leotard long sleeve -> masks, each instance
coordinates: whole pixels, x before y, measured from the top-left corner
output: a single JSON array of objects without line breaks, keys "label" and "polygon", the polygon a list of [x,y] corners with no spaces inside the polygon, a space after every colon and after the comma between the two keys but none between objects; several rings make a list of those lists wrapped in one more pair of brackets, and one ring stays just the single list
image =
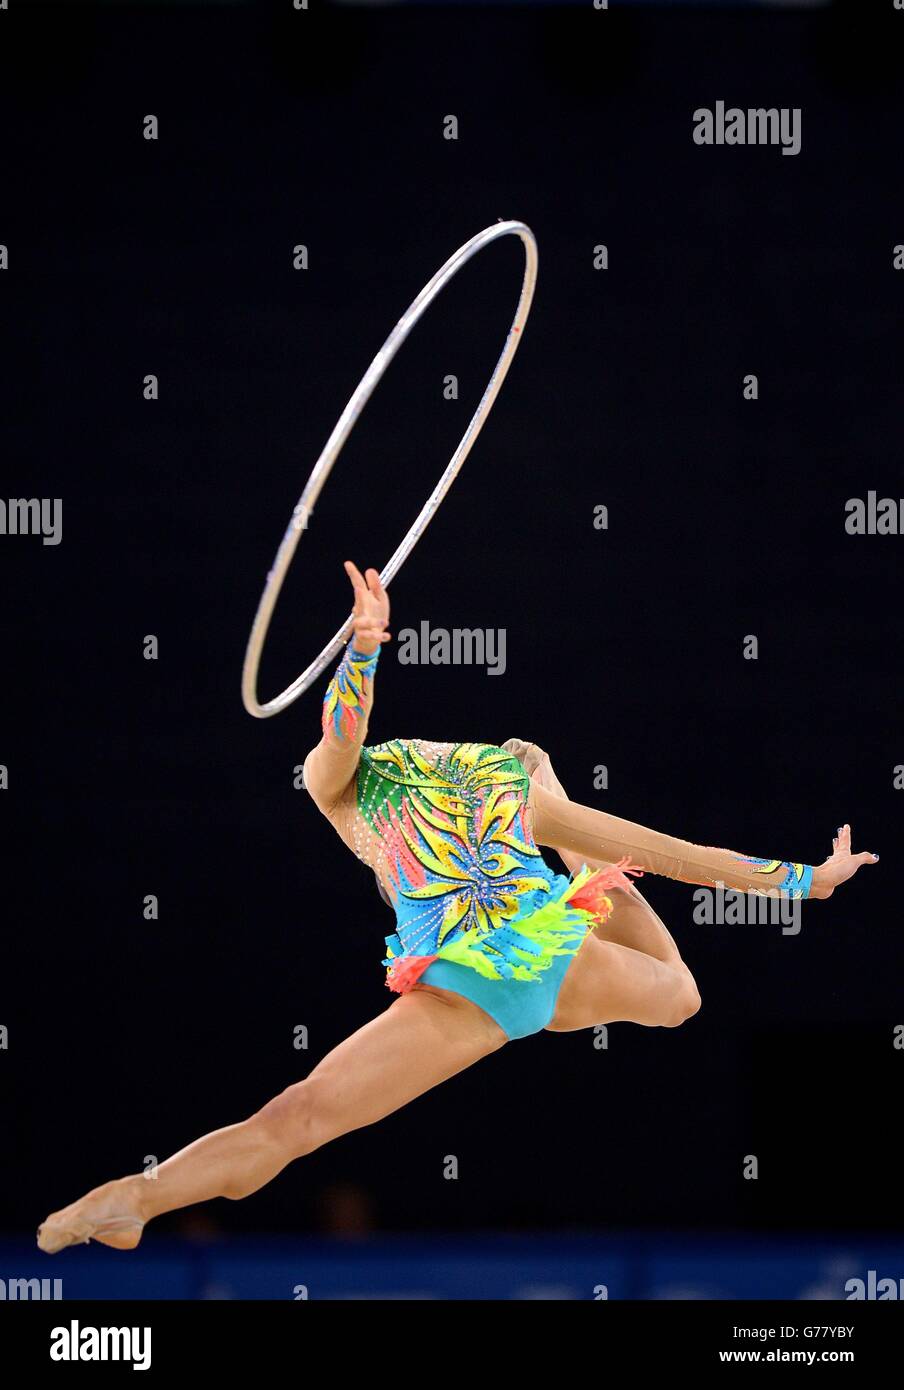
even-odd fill
[{"label": "leotard long sleeve", "polygon": [[369,655],[357,652],[352,641],[346,648],[340,663],[327,688],[322,709],[322,739],[305,760],[303,782],[320,808],[327,816],[354,785],[361,750],[367,734],[373,699],[374,680],[380,649]]},{"label": "leotard long sleeve", "polygon": [[790,898],[808,897],[814,872],[811,866],[798,862],[761,859],[718,848],[700,846],[562,798],[532,780],[529,799],[533,833],[538,844],[579,854],[588,864],[616,863],[626,857],[645,872],[707,887],[721,882],[726,888],[763,893],[777,891]]}]

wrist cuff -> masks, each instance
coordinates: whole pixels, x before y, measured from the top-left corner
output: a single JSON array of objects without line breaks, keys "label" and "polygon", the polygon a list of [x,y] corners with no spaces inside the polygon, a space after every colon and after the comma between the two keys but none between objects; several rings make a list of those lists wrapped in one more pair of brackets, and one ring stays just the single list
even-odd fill
[{"label": "wrist cuff", "polygon": [[356,664],[364,666],[371,665],[371,668],[375,666],[380,654],[381,647],[379,645],[373,653],[363,653],[358,651],[354,645],[354,639],[348,645],[346,652],[348,659]]},{"label": "wrist cuff", "polygon": [[787,894],[790,899],[806,899],[810,893],[814,871],[812,866],[799,863],[788,863],[786,875],[779,886],[781,891]]}]

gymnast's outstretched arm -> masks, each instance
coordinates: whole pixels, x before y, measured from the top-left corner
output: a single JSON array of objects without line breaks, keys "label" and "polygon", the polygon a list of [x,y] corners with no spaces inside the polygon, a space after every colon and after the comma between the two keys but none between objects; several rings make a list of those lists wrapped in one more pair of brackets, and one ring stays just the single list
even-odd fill
[{"label": "gymnast's outstretched arm", "polygon": [[304,766],[304,783],[318,807],[328,815],[356,775],[361,748],[365,741],[373,699],[374,677],[381,644],[391,639],[386,627],[389,617],[389,600],[376,570],[368,569],[364,577],[350,561],[345,561],[345,568],[354,589],[353,631],[350,642],[326,691],[322,714],[322,737],[319,744],[307,756]]},{"label": "gymnast's outstretched arm", "polygon": [[864,864],[877,861],[878,856],[869,853],[851,854],[849,825],[840,828],[832,856],[816,869],[802,863],[745,857],[728,850],[696,845],[564,799],[532,781],[529,800],[535,840],[540,844],[578,854],[588,861],[617,862],[626,856],[644,871],[690,883],[705,885],[720,884],[739,891],[777,892],[790,897],[828,897],[836,886]]}]

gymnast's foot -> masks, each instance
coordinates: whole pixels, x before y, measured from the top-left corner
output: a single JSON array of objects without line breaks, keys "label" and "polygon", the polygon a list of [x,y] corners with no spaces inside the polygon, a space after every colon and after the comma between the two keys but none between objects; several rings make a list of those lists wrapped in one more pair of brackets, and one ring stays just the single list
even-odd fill
[{"label": "gymnast's foot", "polygon": [[815,867],[810,896],[817,898],[829,898],[837,886],[851,878],[863,865],[878,862],[879,855],[868,852],[851,854],[851,828],[848,823],[839,828],[838,833],[833,842],[833,852],[822,865]]},{"label": "gymnast's foot", "polygon": [[142,1174],[106,1183],[94,1189],[82,1198],[48,1217],[38,1229],[37,1242],[41,1250],[53,1254],[72,1244],[87,1243],[92,1239],[117,1249],[134,1249],[142,1237],[144,1219],[140,1212]]}]

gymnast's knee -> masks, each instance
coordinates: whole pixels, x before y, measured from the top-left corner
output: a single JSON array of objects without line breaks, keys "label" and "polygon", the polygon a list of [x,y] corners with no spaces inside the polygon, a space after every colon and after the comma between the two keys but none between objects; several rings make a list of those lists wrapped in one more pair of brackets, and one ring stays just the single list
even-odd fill
[{"label": "gymnast's knee", "polygon": [[689,971],[685,971],[670,1001],[660,1026],[672,1028],[679,1026],[695,1015],[700,1010],[702,1002],[695,980]]},{"label": "gymnast's knee", "polygon": [[318,1079],[310,1077],[290,1086],[262,1107],[249,1121],[261,1143],[285,1153],[289,1160],[309,1154],[333,1137],[329,1131],[327,1107],[322,1094],[322,1085]]}]

